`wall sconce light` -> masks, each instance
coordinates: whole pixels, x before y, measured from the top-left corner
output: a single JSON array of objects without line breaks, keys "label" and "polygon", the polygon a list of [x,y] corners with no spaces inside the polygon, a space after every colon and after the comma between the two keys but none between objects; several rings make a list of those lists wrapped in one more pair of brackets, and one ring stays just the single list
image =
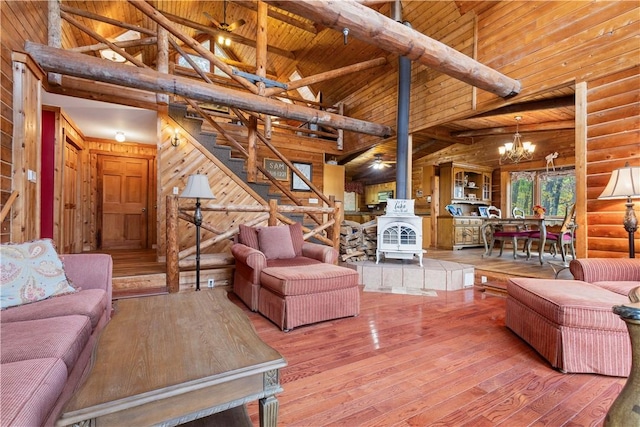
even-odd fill
[{"label": "wall sconce light", "polygon": [[178,147],[179,143],[180,145],[179,132],[177,128],[176,130],[175,128],[173,137],[171,139],[171,145],[174,147]]},{"label": "wall sconce light", "polygon": [[118,142],[123,142],[126,140],[125,135],[123,132],[119,131],[115,133],[115,140]]}]

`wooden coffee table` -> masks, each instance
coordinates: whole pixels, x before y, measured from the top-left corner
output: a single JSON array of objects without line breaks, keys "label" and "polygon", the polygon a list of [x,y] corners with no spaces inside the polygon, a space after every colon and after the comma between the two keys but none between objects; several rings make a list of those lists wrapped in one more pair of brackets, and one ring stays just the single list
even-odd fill
[{"label": "wooden coffee table", "polygon": [[215,289],[121,300],[117,302],[114,316],[101,335],[92,360],[93,366],[86,381],[66,406],[56,425],[61,426],[76,424],[98,426],[112,426],[177,425],[243,405],[249,401],[260,400],[260,426],[273,426],[277,425],[278,403],[275,394],[282,391],[279,382],[279,369],[287,365],[280,354],[260,340],[246,315],[228,299],[225,289]]}]

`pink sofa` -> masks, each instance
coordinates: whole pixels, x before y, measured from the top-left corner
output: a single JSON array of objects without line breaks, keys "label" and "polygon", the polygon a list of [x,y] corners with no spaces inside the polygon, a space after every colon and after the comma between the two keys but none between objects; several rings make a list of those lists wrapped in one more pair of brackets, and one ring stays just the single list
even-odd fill
[{"label": "pink sofa", "polygon": [[631,366],[631,346],[626,324],[612,310],[613,306],[629,303],[628,293],[640,284],[640,259],[581,259],[571,261],[570,268],[575,280],[557,280],[518,278],[510,278],[507,287],[506,326],[528,343],[555,368],[564,372],[581,373],[592,373],[624,377],[629,375]]},{"label": "pink sofa", "polygon": [[90,367],[91,356],[99,333],[109,321],[111,315],[112,279],[112,260],[109,254],[77,254],[62,256],[65,273],[79,292],[5,309],[0,313],[0,354],[1,358],[0,375],[0,426],[30,426],[53,425],[60,415],[64,405],[80,384]]}]

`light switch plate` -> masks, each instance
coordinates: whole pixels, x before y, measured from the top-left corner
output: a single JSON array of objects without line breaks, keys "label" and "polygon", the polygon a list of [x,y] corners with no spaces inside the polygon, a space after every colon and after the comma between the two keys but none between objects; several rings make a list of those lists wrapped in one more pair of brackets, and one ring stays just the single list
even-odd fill
[{"label": "light switch plate", "polygon": [[179,193],[179,188],[177,187],[173,187],[173,195],[178,195]]},{"label": "light switch plate", "polygon": [[28,169],[27,171],[27,175],[28,181],[35,183],[37,180],[37,178],[36,171]]},{"label": "light switch plate", "polygon": [[318,203],[318,199],[316,198],[309,198],[308,202],[311,204],[316,204]]}]

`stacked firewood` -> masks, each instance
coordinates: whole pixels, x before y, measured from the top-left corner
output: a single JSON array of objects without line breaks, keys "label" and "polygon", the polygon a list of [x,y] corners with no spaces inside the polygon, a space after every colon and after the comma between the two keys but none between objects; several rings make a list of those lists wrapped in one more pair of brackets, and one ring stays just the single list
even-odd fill
[{"label": "stacked firewood", "polygon": [[341,260],[344,262],[350,262],[372,260],[376,260],[377,236],[377,222],[375,220],[362,224],[351,221],[343,221],[341,225],[340,248]]}]

